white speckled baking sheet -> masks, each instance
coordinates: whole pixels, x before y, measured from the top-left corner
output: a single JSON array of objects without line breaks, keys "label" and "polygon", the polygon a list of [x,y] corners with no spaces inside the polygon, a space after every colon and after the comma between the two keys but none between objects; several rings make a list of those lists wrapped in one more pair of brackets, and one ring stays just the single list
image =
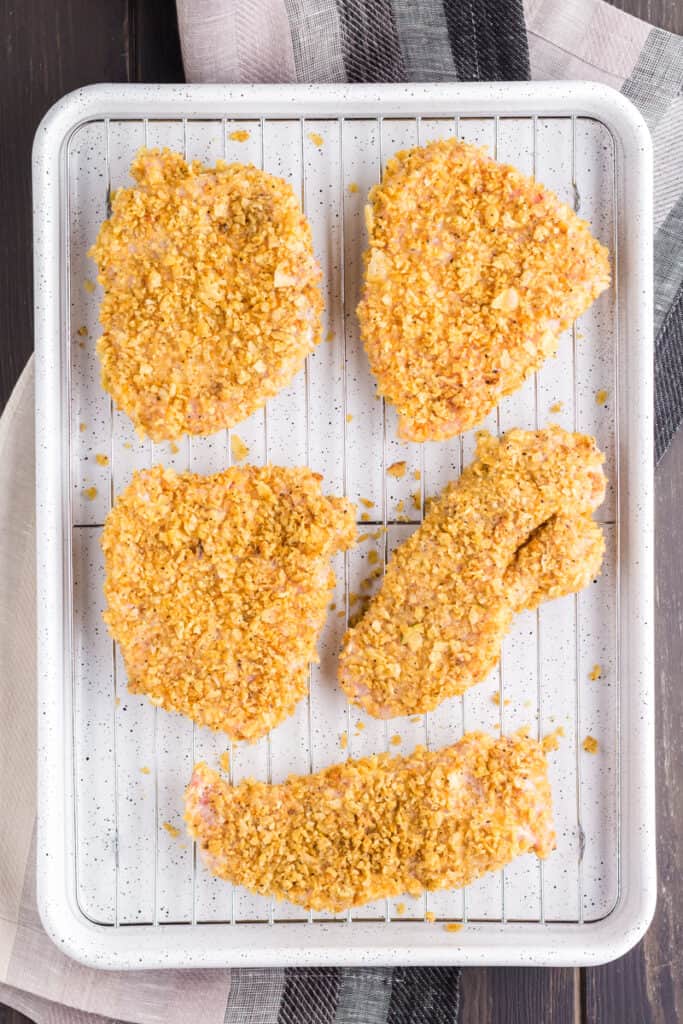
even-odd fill
[{"label": "white speckled baking sheet", "polygon": [[[505,85],[302,87],[97,86],[71,95],[50,112],[37,134],[35,153],[40,677],[40,907],[47,928],[74,956],[106,967],[308,963],[574,963],[606,960],[632,945],[647,925],[654,901],[652,703],[650,150],[646,129],[630,105],[610,89],[578,83]],[[167,146],[209,163],[221,158],[254,163],[289,180],[302,198],[324,274],[326,337],[292,385],[234,431],[249,448],[248,461],[310,466],[324,474],[326,490],[368,500],[361,532],[388,530],[337,559],[337,593],[311,674],[311,693],[292,717],[256,745],[232,745],[232,779],[253,775],[274,780],[380,750],[409,751],[418,743],[445,746],[472,728],[509,732],[525,724],[541,736],[562,725],[564,736],[550,758],[558,848],[544,863],[530,854],[463,890],[374,903],[337,917],[259,898],[209,876],[182,827],[182,792],[196,759],[215,764],[229,741],[127,693],[123,663],[103,624],[101,526],[114,498],[137,468],[158,462],[203,473],[230,465],[230,432],[158,446],[141,441],[101,388],[96,350],[100,290],[87,253],[107,212],[109,191],[127,183],[130,160],[142,144]],[[456,134],[536,177],[577,208],[612,255],[614,284],[562,339],[558,355],[482,423],[492,431],[549,424],[593,433],[607,456],[608,496],[599,512],[608,545],[603,575],[585,591],[518,617],[492,677],[425,717],[380,723],[347,704],[335,681],[335,664],[349,609],[362,581],[420,521],[425,503],[474,456],[474,431],[449,442],[418,445],[397,442],[395,411],[376,398],[354,317],[361,277],[366,195],[388,157],[398,149]],[[408,463],[403,479],[384,473],[397,459]],[[599,740],[596,755],[581,748],[587,734]],[[443,930],[451,920],[465,923],[457,934]],[[245,142],[230,137],[236,128],[249,133]]]}]

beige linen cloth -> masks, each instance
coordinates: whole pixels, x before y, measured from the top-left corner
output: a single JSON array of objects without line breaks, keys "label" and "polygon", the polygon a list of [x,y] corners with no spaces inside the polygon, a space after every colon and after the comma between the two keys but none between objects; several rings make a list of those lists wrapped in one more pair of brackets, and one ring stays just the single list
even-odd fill
[{"label": "beige linen cloth", "polygon": [[[33,362],[28,363],[0,420],[0,739],[0,1001],[12,1005],[41,1024],[91,1024],[111,1019],[148,1024],[213,1024],[223,1021],[230,997],[245,1011],[237,976],[226,970],[108,972],[87,968],[67,958],[53,944],[41,927],[35,904],[35,656],[35,568]],[[665,219],[676,192],[663,186],[670,181],[668,151],[680,154],[681,130],[672,131],[674,121],[681,122],[681,99],[664,86],[681,80],[672,71],[673,38],[596,0],[528,0],[526,10],[532,78],[584,78],[604,81],[627,92],[644,110],[654,136],[660,187],[655,196],[659,221]],[[251,11],[251,32],[259,31],[259,5],[242,5],[236,0],[180,0],[179,10],[186,65],[196,80],[211,53],[211,81],[230,81],[238,67],[244,67],[245,51],[258,45],[236,32],[238,14]],[[295,64],[287,31],[278,34],[280,49],[284,49],[282,78],[290,77]],[[264,8],[295,12],[297,3],[271,0]],[[267,1024],[278,1017],[276,1012],[257,1017]],[[648,102],[652,90],[661,100],[658,107]],[[280,971],[268,975],[276,986]]]}]

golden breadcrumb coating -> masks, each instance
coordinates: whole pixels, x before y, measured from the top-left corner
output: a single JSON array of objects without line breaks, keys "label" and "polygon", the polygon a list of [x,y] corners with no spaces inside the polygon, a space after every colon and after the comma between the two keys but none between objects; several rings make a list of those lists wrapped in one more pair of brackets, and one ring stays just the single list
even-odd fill
[{"label": "golden breadcrumb coating", "polygon": [[589,226],[551,192],[512,167],[494,162],[483,149],[450,138],[399,153],[387,163],[381,183],[372,189],[366,211],[369,240],[364,295],[358,308],[361,330],[379,392],[398,408],[400,437],[416,441],[445,439],[478,424],[503,396],[512,392],[556,350],[558,337],[610,283],[608,251],[590,235]]},{"label": "golden breadcrumb coating", "polygon": [[316,645],[334,583],[330,557],[353,543],[355,535],[354,507],[343,499],[323,496],[319,476],[306,468],[234,467],[209,477],[157,467],[136,473],[106,519],[102,540],[105,557],[107,609],[103,615],[124,656],[130,691],[147,693],[153,703],[239,739],[255,740],[288,716],[307,691],[308,664],[317,660]]},{"label": "golden breadcrumb coating", "polygon": [[604,548],[602,533],[589,514],[604,498],[603,457],[590,437],[566,432],[557,426],[536,432],[512,429],[499,440],[485,432],[479,434],[476,460],[429,505],[423,524],[394,552],[379,592],[371,600],[363,617],[345,636],[339,664],[339,681],[350,699],[380,719],[425,712],[484,679],[499,659],[500,645],[515,612],[534,607],[541,601],[582,589],[600,570]]},{"label": "golden breadcrumb coating", "polygon": [[408,757],[392,757],[387,754],[347,761],[310,776],[291,776],[282,785],[271,785],[251,779],[233,787],[203,763],[197,764],[185,794],[185,819],[190,835],[198,841],[210,872],[263,895],[284,899],[311,909],[338,912],[378,898],[463,886],[530,850],[545,858],[555,846],[550,790],[543,744],[522,734],[500,739],[474,731],[452,746],[430,753],[420,746]]},{"label": "golden breadcrumb coating", "polygon": [[119,189],[113,196],[111,217],[103,224],[90,254],[99,266],[99,280],[105,291],[100,313],[103,333],[98,343],[104,387],[140,432],[156,441],[175,439],[185,433],[206,435],[244,420],[291,380],[320,339],[322,299],[319,287],[320,271],[313,255],[311,229],[289,184],[250,165],[217,163],[215,168],[205,168],[197,160],[188,164],[177,152],[142,149],[131,166],[136,187]]}]

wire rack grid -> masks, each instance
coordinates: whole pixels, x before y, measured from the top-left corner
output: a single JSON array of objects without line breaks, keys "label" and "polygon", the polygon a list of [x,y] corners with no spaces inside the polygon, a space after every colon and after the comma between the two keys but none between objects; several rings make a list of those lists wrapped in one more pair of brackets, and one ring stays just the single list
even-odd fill
[{"label": "wire rack grid", "polygon": [[[90,120],[73,132],[68,149],[65,337],[70,347],[69,397],[72,698],[75,888],[80,909],[90,921],[111,926],[325,922],[445,920],[483,923],[596,921],[608,915],[620,895],[620,757],[618,635],[617,315],[618,247],[615,151],[610,131],[588,116],[451,116],[388,117]],[[594,434],[606,455],[610,489],[600,514],[607,542],[605,571],[588,591],[519,615],[492,678],[428,715],[380,723],[349,706],[335,684],[335,656],[360,595],[374,591],[393,549],[422,521],[426,502],[474,456],[475,432],[445,443],[417,445],[397,441],[395,411],[375,397],[354,314],[361,289],[365,195],[394,151],[451,135],[487,146],[494,156],[538,177],[587,218],[612,255],[615,284],[561,341],[557,356],[481,424],[497,434],[513,426],[537,428],[551,421]],[[320,663],[310,667],[310,695],[288,721],[255,745],[235,744],[126,692],[122,658],[101,624],[103,568],[98,539],[107,510],[136,469],[157,463],[207,473],[231,465],[234,433],[249,447],[249,461],[309,465],[323,473],[329,493],[343,493],[358,504],[361,544],[337,559],[337,590],[320,645]],[[210,164],[219,158],[249,162],[288,179],[301,197],[324,274],[325,338],[294,382],[248,422],[209,438],[187,438],[179,445],[143,443],[100,388],[95,346],[99,289],[91,286],[96,272],[87,255],[115,189],[129,183],[128,166],[140,145],[167,146]],[[469,728],[508,732],[527,724],[540,736],[562,725],[565,735],[550,759],[559,847],[545,863],[529,855],[464,890],[380,901],[336,917],[266,900],[210,877],[182,830],[182,791],[196,759],[214,763],[227,748],[232,782],[251,775],[272,781],[382,749],[407,753],[419,742],[435,748],[455,741]],[[585,753],[581,741],[590,733],[600,740],[600,757]],[[407,463],[403,478],[386,472],[397,460]]]}]

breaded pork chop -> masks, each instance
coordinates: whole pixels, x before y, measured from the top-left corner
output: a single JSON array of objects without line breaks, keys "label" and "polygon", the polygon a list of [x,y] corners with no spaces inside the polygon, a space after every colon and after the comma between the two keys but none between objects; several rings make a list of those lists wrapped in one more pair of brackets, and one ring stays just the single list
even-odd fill
[{"label": "breaded pork chop", "polygon": [[601,531],[590,515],[604,498],[605,479],[601,466],[603,457],[592,438],[553,427],[537,432],[512,429],[499,440],[484,432],[479,436],[476,461],[429,506],[423,524],[394,552],[379,592],[372,598],[361,621],[346,633],[339,663],[339,680],[349,699],[381,719],[429,711],[446,699],[483,680],[498,661],[501,644],[515,612],[583,588],[600,570],[605,547]]},{"label": "breaded pork chop", "polygon": [[379,393],[398,408],[400,436],[412,441],[441,440],[477,425],[502,397],[512,392],[556,350],[559,335],[608,287],[610,276],[607,250],[591,236],[589,225],[541,184],[488,157],[483,149],[450,138],[398,153],[386,166],[381,183],[372,189],[366,213],[369,239],[364,292],[358,309],[361,331]]},{"label": "breaded pork chop", "polygon": [[338,912],[381,897],[461,887],[530,850],[545,858],[556,845],[544,744],[519,733],[504,739],[473,731],[453,746],[429,753],[419,746],[410,757],[391,758],[387,753],[342,763],[310,776],[292,776],[280,786],[249,780],[233,787],[203,763],[196,766],[185,796],[185,819],[190,835],[198,842],[210,872],[260,894],[288,900],[307,908]]},{"label": "breaded pork chop", "polygon": [[106,519],[102,541],[105,556],[107,609],[103,616],[123,653],[130,691],[146,693],[155,704],[239,739],[255,740],[288,716],[307,691],[308,664],[317,660],[316,644],[334,582],[330,561],[333,554],[351,545],[355,536],[354,507],[343,499],[323,496],[318,475],[305,468],[259,467],[232,468],[208,477],[158,467],[137,473]]},{"label": "breaded pork chop", "polygon": [[97,346],[102,365],[102,383],[119,407],[129,415],[138,431],[156,441],[176,438],[185,433],[206,435],[242,421],[290,382],[320,338],[320,270],[313,256],[311,229],[289,184],[252,166],[220,162],[208,169],[195,160],[188,164],[177,152],[142,149],[130,168],[137,185],[120,189],[113,196],[111,217],[102,225],[91,255],[98,265],[104,296],[100,312],[103,334]]}]

